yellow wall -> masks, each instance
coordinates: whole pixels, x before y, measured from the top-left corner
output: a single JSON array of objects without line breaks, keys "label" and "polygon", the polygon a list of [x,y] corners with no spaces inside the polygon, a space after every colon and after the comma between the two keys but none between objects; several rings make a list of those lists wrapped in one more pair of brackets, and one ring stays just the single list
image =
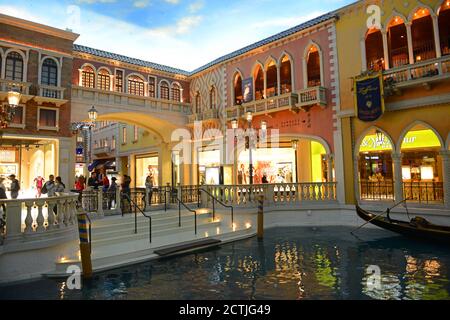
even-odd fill
[{"label": "yellow wall", "polygon": [[[392,137],[393,141],[396,146],[401,138],[402,132],[415,121],[421,121],[433,127],[445,142],[449,134],[450,126],[449,116],[450,112],[450,104],[445,104],[404,109],[396,111],[388,111],[377,121],[371,123],[361,122],[350,114],[355,110],[354,97],[352,90],[353,82],[352,78],[362,74],[361,40],[364,40],[367,29],[367,20],[369,16],[366,12],[367,5],[376,4],[381,6],[382,14],[381,25],[387,24],[394,12],[394,8],[400,14],[408,18],[420,4],[418,1],[390,0],[392,1],[361,1],[341,10],[339,19],[336,23],[340,89],[341,110],[351,115],[343,115],[340,119],[343,138],[344,174],[345,195],[347,203],[354,203],[354,174],[353,163],[355,150],[353,144],[365,134],[370,128],[375,126],[383,130]],[[418,98],[431,97],[441,94],[450,92],[450,86],[447,81],[431,85],[431,90],[419,87],[403,90],[400,96],[389,97],[385,99],[387,110],[389,110],[389,104]],[[429,6],[433,11],[444,1],[440,0],[423,0],[422,3]]]}]

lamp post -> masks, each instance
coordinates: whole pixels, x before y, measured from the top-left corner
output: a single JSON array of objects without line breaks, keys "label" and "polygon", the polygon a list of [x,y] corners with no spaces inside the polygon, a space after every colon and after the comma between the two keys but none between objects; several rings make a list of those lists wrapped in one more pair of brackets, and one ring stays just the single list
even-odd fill
[{"label": "lamp post", "polygon": [[98,116],[98,112],[93,105],[90,110],[89,109],[88,114],[90,122],[88,123],[89,131],[89,163],[92,163],[92,128],[95,124],[95,122]]},{"label": "lamp post", "polygon": [[248,123],[248,127],[249,151],[249,184],[252,185],[253,185],[253,168],[252,149],[252,140],[250,135],[251,133],[252,126],[252,122],[253,116],[251,112],[250,111],[246,113],[246,118]]},{"label": "lamp post", "polygon": [[237,154],[238,154],[237,149],[237,140],[236,131],[238,127],[238,121],[237,119],[233,119],[231,122],[231,126],[233,130],[233,158],[234,162],[233,166],[234,178],[234,184],[237,185],[239,181],[238,180],[238,166],[237,161],[238,163]]},{"label": "lamp post", "polygon": [[0,125],[2,128],[6,128],[13,119],[14,117],[16,107],[19,105],[21,98],[22,95],[19,90],[15,87],[13,87],[8,93],[7,97],[8,99],[8,103],[7,105],[3,105],[1,106],[0,115]]}]

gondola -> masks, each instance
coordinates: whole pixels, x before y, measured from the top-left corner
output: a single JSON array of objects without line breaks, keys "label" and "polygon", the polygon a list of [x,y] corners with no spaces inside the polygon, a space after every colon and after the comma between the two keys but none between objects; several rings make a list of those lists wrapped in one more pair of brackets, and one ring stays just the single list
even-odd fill
[{"label": "gondola", "polygon": [[450,244],[450,226],[441,226],[433,224],[421,217],[414,217],[410,222],[397,220],[390,218],[388,209],[386,216],[378,216],[375,214],[367,211],[356,205],[356,210],[359,217],[366,221],[371,223],[376,226],[402,235],[420,240],[427,240],[436,241],[442,243],[446,243]]}]

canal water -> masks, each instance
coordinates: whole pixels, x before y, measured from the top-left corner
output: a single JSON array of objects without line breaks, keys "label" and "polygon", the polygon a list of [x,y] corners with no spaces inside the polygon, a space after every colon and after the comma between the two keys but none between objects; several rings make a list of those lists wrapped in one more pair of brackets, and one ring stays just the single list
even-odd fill
[{"label": "canal water", "polygon": [[81,290],[70,290],[65,281],[46,279],[12,286],[0,287],[0,299],[196,299],[289,299],[390,299],[409,300],[450,299],[450,248],[434,244],[414,241],[380,229],[368,228],[360,230],[357,238],[350,234],[351,229],[346,227],[290,227],[267,229],[263,242],[253,238],[222,246],[218,248],[118,269],[96,275],[89,283],[83,283]]}]

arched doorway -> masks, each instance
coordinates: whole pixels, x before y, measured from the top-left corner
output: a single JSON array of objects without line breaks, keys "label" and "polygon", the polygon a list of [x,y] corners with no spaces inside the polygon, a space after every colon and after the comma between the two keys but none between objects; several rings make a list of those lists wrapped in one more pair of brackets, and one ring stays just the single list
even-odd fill
[{"label": "arched doorway", "polygon": [[254,80],[255,100],[260,100],[265,98],[265,83],[264,85],[265,81],[264,71],[262,66],[258,64],[254,72]]},{"label": "arched doorway", "polygon": [[383,39],[382,34],[380,30],[375,28],[371,28],[367,33],[365,40],[365,45],[367,65],[367,70],[374,71],[380,71],[385,69],[384,53],[383,46]]},{"label": "arched doorway", "polygon": [[393,163],[391,155],[394,149],[392,141],[381,129],[373,128],[368,131],[362,139],[358,149],[357,162],[358,176],[360,195],[360,200],[394,200],[394,182]]},{"label": "arched doorway", "polygon": [[409,64],[409,55],[408,42],[407,31],[404,19],[400,17],[396,16],[389,23],[387,29],[388,44],[389,58],[389,64],[391,68],[393,68]]},{"label": "arched doorway", "polygon": [[450,1],[445,0],[439,10],[438,15],[439,13],[438,20],[440,39],[441,51],[442,55],[449,55],[450,53]]},{"label": "arched doorway", "polygon": [[409,128],[407,132],[401,137],[402,172],[403,192],[403,197],[408,200],[423,203],[442,203],[444,199],[443,180],[443,166],[442,159],[439,153],[442,147],[441,141],[434,131],[429,127],[423,124],[418,124]]},{"label": "arched doorway", "polygon": [[266,90],[266,96],[268,97],[272,97],[278,95],[278,70],[277,65],[273,59],[272,58],[268,64],[267,63],[266,74],[267,81]]},{"label": "arched doorway", "polygon": [[434,40],[434,36],[433,21],[429,10],[425,8],[420,8],[413,14],[413,18],[411,26],[411,30],[413,53],[415,62],[418,62],[431,59],[436,58],[436,48]]}]

